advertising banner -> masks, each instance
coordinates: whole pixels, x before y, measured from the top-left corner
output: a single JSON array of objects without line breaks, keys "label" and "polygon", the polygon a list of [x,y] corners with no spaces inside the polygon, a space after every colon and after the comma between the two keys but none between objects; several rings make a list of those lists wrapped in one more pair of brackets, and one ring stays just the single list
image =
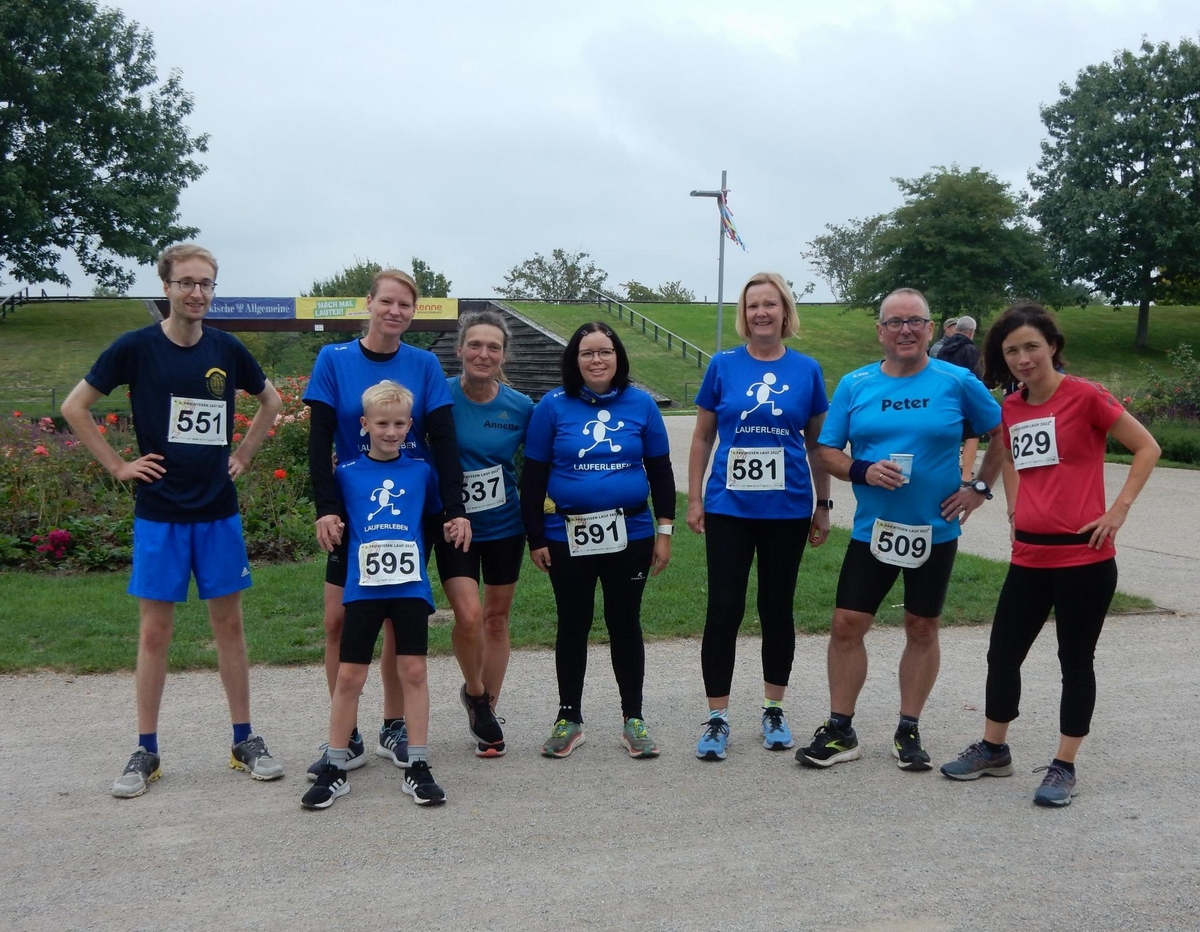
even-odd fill
[{"label": "advertising banner", "polygon": [[369,315],[366,297],[350,298],[297,297],[295,301],[297,319],[309,320],[340,319],[367,319]]},{"label": "advertising banner", "polygon": [[458,298],[422,298],[417,305],[414,319],[427,320],[458,320]]},{"label": "advertising banner", "polygon": [[293,319],[296,315],[296,298],[276,298],[214,297],[207,317],[219,319]]}]

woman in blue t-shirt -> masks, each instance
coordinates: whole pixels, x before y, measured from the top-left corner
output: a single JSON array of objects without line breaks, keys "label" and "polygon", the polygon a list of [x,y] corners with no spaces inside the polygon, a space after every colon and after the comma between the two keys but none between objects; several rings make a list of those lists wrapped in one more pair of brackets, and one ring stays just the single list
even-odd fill
[{"label": "woman in blue t-shirt", "polygon": [[[452,637],[454,651],[465,680],[459,696],[468,713],[468,724],[479,757],[500,757],[506,752],[503,731],[494,713],[509,659],[509,617],[524,551],[525,540],[513,460],[524,441],[534,402],[504,383],[503,368],[511,335],[502,314],[489,309],[460,316],[456,351],[463,364],[461,374],[447,379],[463,472],[462,501],[472,525],[472,542],[468,551],[435,537],[434,549],[441,583],[455,615]],[[483,581],[482,602],[479,587],[481,573]]]},{"label": "woman in blue t-shirt", "polygon": [[[665,425],[652,397],[630,384],[628,358],[620,340],[607,324],[593,321],[577,329],[564,349],[562,365],[563,386],[547,394],[535,408],[527,434],[521,493],[522,511],[533,564],[550,575],[557,606],[556,664],[560,697],[559,714],[541,753],[551,757],[567,757],[584,739],[581,703],[597,581],[603,586],[605,619],[624,720],[622,740],[631,757],[655,757],[660,752],[647,731],[641,708],[645,660],[639,610],[647,577],[656,575],[668,564],[675,511],[675,489]],[[654,521],[647,510],[648,494],[653,503]],[[547,492],[554,508],[546,513]]]},{"label": "woman in blue t-shirt", "polygon": [[[806,543],[819,547],[828,537],[830,522],[829,478],[813,452],[828,408],[822,372],[816,361],[785,346],[782,341],[797,334],[799,322],[791,290],[777,273],[758,273],[747,282],[739,297],[736,328],[747,344],[717,354],[710,363],[696,399],[698,410],[689,458],[688,527],[705,536],[708,572],[708,602],[702,649],[702,669],[710,712],[695,753],[702,760],[724,760],[729,733],[728,711],[737,635],[744,613],[750,565],[758,553],[758,608],[762,634],[764,697],[761,724],[764,748],[783,751],[794,744],[782,706],[795,652],[793,601],[800,562]],[[703,480],[715,442],[717,450],[707,484]]]}]

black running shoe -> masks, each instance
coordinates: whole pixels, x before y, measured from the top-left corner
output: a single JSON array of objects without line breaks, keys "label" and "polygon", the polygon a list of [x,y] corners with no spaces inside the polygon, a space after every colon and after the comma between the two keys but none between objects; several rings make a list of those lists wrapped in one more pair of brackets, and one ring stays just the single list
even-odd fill
[{"label": "black running shoe", "polygon": [[465,682],[460,690],[460,699],[468,715],[468,725],[471,736],[481,745],[499,745],[503,748],[504,736],[501,727],[490,705],[490,699],[486,692],[479,697],[468,695]]},{"label": "black running shoe", "polygon": [[303,796],[301,802],[302,807],[312,810],[329,808],[337,798],[350,792],[346,771],[333,764],[324,764],[314,783]]},{"label": "black running shoe", "polygon": [[411,763],[405,774],[402,786],[403,792],[412,797],[414,802],[418,805],[440,805],[446,801],[446,796],[443,790],[435,781],[427,761],[419,760]]},{"label": "black running shoe", "polygon": [[918,727],[914,725],[910,728],[899,728],[894,737],[893,757],[897,760],[897,764],[900,769],[915,771],[923,771],[931,769],[930,755],[922,748]]},{"label": "black running shoe", "polygon": [[854,729],[850,727],[844,732],[833,726],[831,722],[827,721],[818,728],[810,745],[797,751],[796,759],[799,763],[809,766],[826,768],[838,763],[861,758],[861,752]]}]

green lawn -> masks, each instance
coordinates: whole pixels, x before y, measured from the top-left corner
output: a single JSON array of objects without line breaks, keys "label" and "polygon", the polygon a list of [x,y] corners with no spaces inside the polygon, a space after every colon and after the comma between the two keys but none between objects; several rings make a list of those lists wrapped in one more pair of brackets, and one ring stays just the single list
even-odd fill
[{"label": "green lawn", "polygon": [[[56,413],[51,406],[51,392],[57,405],[89,370],[100,352],[124,332],[148,325],[153,320],[142,301],[116,299],[65,303],[26,304],[0,324],[0,406],[35,418]],[[103,400],[95,407],[96,411],[129,410],[122,390],[116,393],[111,401]]]},{"label": "green lawn", "polygon": [[[137,623],[135,600],[125,594],[127,573],[56,576],[0,572],[0,604],[5,605],[5,636],[0,642],[0,674],[49,669],[82,673],[133,669],[136,653]],[[325,562],[321,559],[299,564],[255,567],[255,584],[245,597],[246,631],[252,662],[272,664],[318,663],[324,654],[320,604]],[[703,630],[707,585],[703,540],[682,527],[674,539],[672,563],[647,585],[642,621],[648,638],[698,637]],[[806,552],[794,603],[797,629],[807,632],[828,631],[840,565],[849,533],[836,528],[824,547]],[[1007,565],[962,553],[957,558],[945,612],[946,624],[976,624],[990,621]],[[513,611],[512,642],[515,647],[552,647],[557,624],[549,579],[525,561]],[[178,610],[170,663],[175,670],[216,666],[216,655],[204,608],[194,597]],[[882,624],[897,624],[902,618],[899,587],[885,601],[879,616]],[[433,654],[450,651],[449,625],[431,626],[430,643]],[[755,607],[756,587],[752,573],[744,634],[759,634]],[[1148,600],[1118,594],[1112,611],[1150,608]],[[593,631],[594,639],[603,639],[604,623],[598,619]],[[447,604],[435,580],[435,598],[440,608]],[[679,496],[679,514],[684,514],[686,500]]]},{"label": "green lawn", "polygon": [[[1057,314],[1067,339],[1065,355],[1071,372],[1100,382],[1120,397],[1145,383],[1142,366],[1145,361],[1160,369],[1167,368],[1166,351],[1184,342],[1200,347],[1200,307],[1168,307],[1151,309],[1151,349],[1142,354],[1133,350],[1137,308],[1125,307],[1116,311],[1106,306],[1064,309]],[[864,311],[847,311],[837,305],[801,306],[801,330],[788,344],[816,358],[822,366],[830,394],[843,374],[880,357],[873,319]],[[685,381],[692,398],[700,373],[693,361],[686,364],[677,353],[668,353],[664,345],[652,343],[626,322],[619,325],[612,319],[630,352],[633,377],[677,400],[684,398]],[[715,348],[715,305],[681,305],[645,304],[633,308],[709,353]],[[518,310],[564,337],[583,321],[606,317],[596,305],[557,305],[533,302],[511,302]],[[736,305],[726,305],[723,318],[724,348],[740,344],[734,325]]]}]

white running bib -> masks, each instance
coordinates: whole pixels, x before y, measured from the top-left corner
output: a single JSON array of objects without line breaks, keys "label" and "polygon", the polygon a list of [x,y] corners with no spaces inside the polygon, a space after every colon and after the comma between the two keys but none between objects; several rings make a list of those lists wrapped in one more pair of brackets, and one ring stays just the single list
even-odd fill
[{"label": "white running bib", "polygon": [[785,490],[785,450],[781,447],[770,448],[766,447],[758,448],[731,447],[728,454],[726,488],[730,490],[751,491]]},{"label": "white running bib", "polygon": [[407,540],[377,540],[360,544],[358,550],[359,572],[359,585],[366,587],[394,585],[421,581],[419,552],[415,542]]},{"label": "white running bib", "polygon": [[499,464],[485,469],[463,472],[463,503],[466,513],[471,514],[496,508],[506,504],[506,492],[502,468]]},{"label": "white running bib", "polygon": [[569,549],[571,556],[594,555],[621,552],[626,548],[628,541],[624,513],[620,508],[606,511],[581,515],[570,515],[564,516]]},{"label": "white running bib", "polygon": [[890,565],[906,568],[915,568],[924,564],[929,557],[932,545],[932,525],[913,526],[877,519],[873,526],[870,544],[870,551],[875,558]]},{"label": "white running bib", "polygon": [[226,446],[226,401],[218,399],[197,399],[171,396],[168,442],[201,445]]},{"label": "white running bib", "polygon": [[1059,464],[1055,420],[1054,416],[1043,418],[1021,422],[1010,427],[1011,454],[1015,468],[1019,470],[1033,467]]}]

